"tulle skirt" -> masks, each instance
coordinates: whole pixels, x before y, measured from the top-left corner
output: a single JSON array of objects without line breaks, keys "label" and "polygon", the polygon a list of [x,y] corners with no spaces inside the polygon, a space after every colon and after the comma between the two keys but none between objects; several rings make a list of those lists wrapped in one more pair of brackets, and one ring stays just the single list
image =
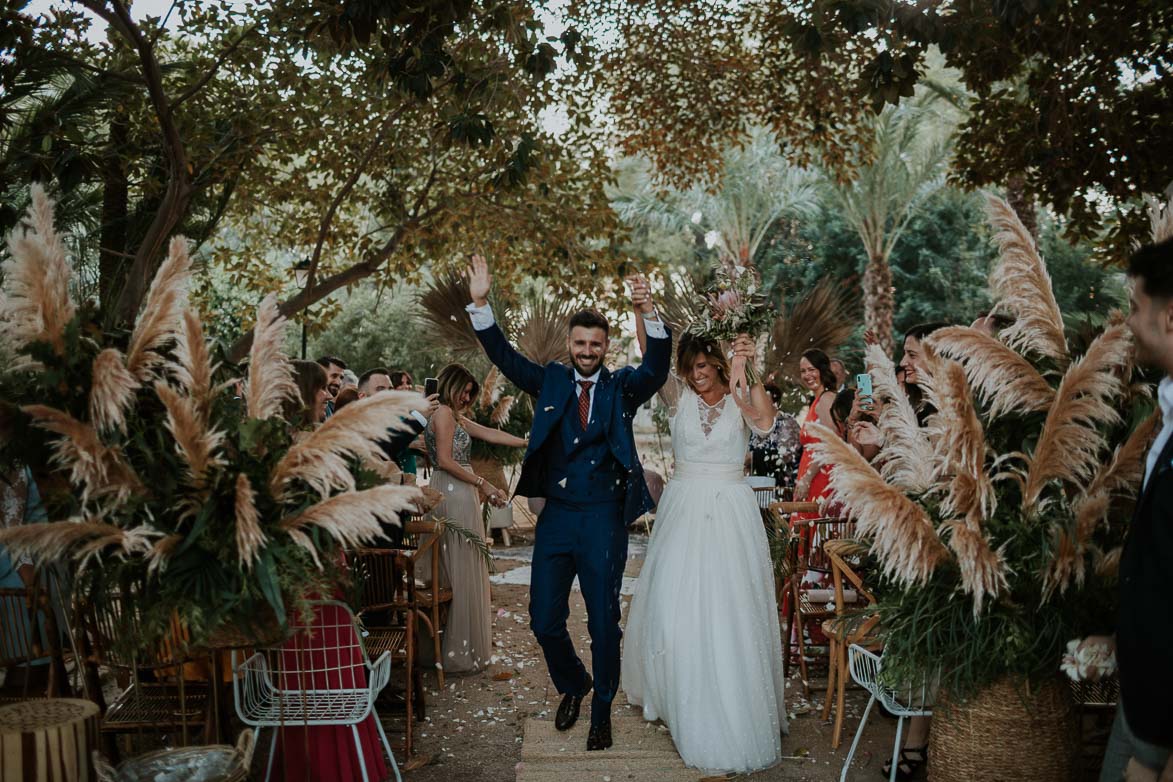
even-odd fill
[{"label": "tulle skirt", "polygon": [[744,772],[772,766],[781,758],[781,734],[788,732],[784,701],[783,661],[772,568],[766,534],[753,492],[741,476],[740,466],[678,464],[676,474],[661,498],[646,560],[637,583],[627,624],[621,682],[630,704],[642,706],[645,720],[664,720],[686,765],[705,770]]}]

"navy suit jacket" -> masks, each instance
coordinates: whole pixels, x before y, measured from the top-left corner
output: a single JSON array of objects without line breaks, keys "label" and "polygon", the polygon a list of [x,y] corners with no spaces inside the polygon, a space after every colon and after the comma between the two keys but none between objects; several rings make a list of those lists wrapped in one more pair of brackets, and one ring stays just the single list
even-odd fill
[{"label": "navy suit jacket", "polygon": [[[628,524],[654,507],[636,449],[632,423],[636,411],[658,391],[667,380],[671,355],[671,334],[660,340],[649,336],[643,363],[637,367],[625,367],[612,373],[604,367],[594,390],[593,417],[602,422],[611,453],[627,473],[623,523]],[[543,367],[529,360],[514,349],[496,324],[475,333],[489,358],[514,385],[535,398],[535,407],[530,439],[516,493],[526,497],[545,497],[546,460],[541,453],[576,391],[573,368],[554,362]]]},{"label": "navy suit jacket", "polygon": [[1165,444],[1151,474],[1138,499],[1119,565],[1119,600],[1116,631],[1121,700],[1129,727],[1135,735],[1144,741],[1164,747],[1173,746],[1173,643],[1173,615],[1168,604],[1168,578],[1173,565],[1173,440],[1172,436]]}]

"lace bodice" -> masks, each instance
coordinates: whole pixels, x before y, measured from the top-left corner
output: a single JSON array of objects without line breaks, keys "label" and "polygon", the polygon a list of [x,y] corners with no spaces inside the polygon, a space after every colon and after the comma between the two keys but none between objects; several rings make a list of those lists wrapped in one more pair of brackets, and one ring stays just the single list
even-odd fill
[{"label": "lace bodice", "polygon": [[676,400],[675,406],[670,405],[671,413],[670,423],[674,456],[677,462],[730,465],[743,465],[751,432],[733,398],[727,394],[718,404],[710,406],[686,384],[671,376],[668,383],[677,384],[672,393]]},{"label": "lace bodice", "polygon": [[[470,464],[471,438],[468,432],[457,423],[453,436],[452,451],[452,456],[455,461],[461,464]],[[433,465],[438,464],[436,434],[431,421],[430,420],[424,431],[424,439],[429,459]]]}]

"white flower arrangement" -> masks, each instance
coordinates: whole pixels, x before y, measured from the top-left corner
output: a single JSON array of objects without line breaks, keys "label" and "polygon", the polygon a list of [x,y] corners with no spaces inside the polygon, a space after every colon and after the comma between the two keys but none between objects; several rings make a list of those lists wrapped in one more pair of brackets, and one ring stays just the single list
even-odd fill
[{"label": "white flower arrangement", "polygon": [[1116,672],[1117,666],[1114,647],[1102,642],[1087,642],[1091,639],[1076,639],[1068,642],[1060,667],[1061,671],[1074,681],[1098,681]]}]

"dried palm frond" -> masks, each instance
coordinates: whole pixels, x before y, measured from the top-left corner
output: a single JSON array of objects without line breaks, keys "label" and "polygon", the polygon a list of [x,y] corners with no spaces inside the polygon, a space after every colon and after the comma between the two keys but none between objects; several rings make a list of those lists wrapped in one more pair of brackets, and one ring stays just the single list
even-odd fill
[{"label": "dried palm frond", "polygon": [[493,425],[499,427],[504,425],[508,420],[517,397],[511,395],[507,395],[500,400],[490,416],[490,420]]},{"label": "dried palm frond", "polygon": [[989,414],[992,419],[1011,412],[1032,412],[1046,410],[1054,398],[1054,390],[1030,362],[996,338],[969,327],[953,326],[936,330],[927,339],[927,343],[940,357],[960,360],[964,363],[967,378],[985,404],[989,404]]},{"label": "dried palm frond", "polygon": [[397,513],[412,509],[423,495],[419,488],[408,486],[381,486],[357,492],[347,492],[323,501],[296,515],[281,520],[278,526],[304,548],[311,552],[320,566],[315,548],[304,530],[309,527],[318,527],[326,532],[345,548],[353,548],[383,536],[383,524],[399,524]]},{"label": "dried palm frond", "polygon": [[1008,574],[1002,551],[994,551],[985,535],[964,521],[947,521],[942,526],[943,537],[948,537],[949,547],[953,550],[959,565],[963,592],[972,596],[975,618],[980,615],[983,602],[987,597],[993,598],[1008,588]]},{"label": "dried palm frond", "polygon": [[101,351],[95,358],[92,365],[92,378],[89,396],[89,407],[90,417],[95,429],[125,431],[125,412],[134,399],[134,395],[140,384],[136,377],[127,369],[123,354],[115,348],[108,348]]},{"label": "dried palm frond", "polygon": [[[467,279],[453,272],[437,277],[419,297],[422,322],[430,327],[433,343],[457,356],[478,356],[482,351],[465,307],[472,301]],[[503,313],[495,313],[500,317]]]},{"label": "dried palm frond", "polygon": [[501,378],[500,371],[496,366],[492,366],[483,380],[477,402],[477,406],[486,410],[490,409],[495,403],[500,391],[500,386]]},{"label": "dried palm frond", "polygon": [[284,400],[298,397],[299,391],[293,377],[292,367],[283,347],[286,319],[279,313],[276,294],[270,294],[259,304],[252,346],[250,350],[246,396],[246,407],[248,416],[257,419],[267,419],[279,414]]},{"label": "dried palm frond", "polygon": [[[10,258],[1,268],[5,288],[0,294],[0,335],[15,355],[23,354],[23,348],[35,342],[47,342],[59,356],[64,353],[64,337],[66,326],[75,316],[75,306],[69,293],[72,270],[66,258],[64,246],[54,227],[53,203],[38,183],[31,186],[31,202],[26,218],[30,229],[17,228],[10,233],[7,240]],[[16,368],[28,368],[36,364],[23,356]]]},{"label": "dried palm frond", "polygon": [[203,485],[209,469],[224,462],[214,454],[223,439],[223,433],[208,428],[207,422],[197,409],[193,399],[179,394],[175,389],[163,382],[156,382],[155,390],[167,413],[167,426],[175,441],[176,450],[187,464],[192,485],[199,487]]},{"label": "dried palm frond", "polygon": [[354,489],[355,483],[348,462],[350,458],[373,460],[385,457],[378,441],[385,440],[392,429],[405,430],[408,426],[403,420],[412,410],[427,407],[423,397],[413,392],[387,391],[349,404],[289,449],[273,469],[270,479],[270,489],[277,498],[284,497],[289,483],[296,479],[302,480],[324,498],[333,491]]},{"label": "dried palm frond", "polygon": [[788,311],[783,307],[772,328],[767,363],[769,371],[779,370],[797,383],[799,379],[799,363],[803,352],[812,349],[819,349],[833,356],[840,346],[850,338],[858,320],[854,301],[847,293],[847,289],[824,277]]},{"label": "dried palm frond", "polygon": [[236,480],[234,509],[235,521],[235,537],[239,563],[247,570],[251,568],[267,538],[260,526],[259,514],[256,505],[256,495],[246,474],[240,473]]},{"label": "dried palm frond", "polygon": [[568,322],[575,309],[574,301],[563,297],[553,298],[539,297],[529,302],[522,310],[516,345],[518,351],[540,366],[555,362],[566,363],[569,359],[567,332]]},{"label": "dried palm frond", "polygon": [[1063,363],[1068,360],[1068,349],[1061,312],[1055,299],[1049,274],[1032,237],[1010,205],[993,195],[987,197],[988,218],[996,233],[994,237],[1000,248],[1000,258],[991,272],[990,279],[996,311],[1010,314],[1015,322],[1001,332],[1002,339],[1011,347],[1021,352],[1028,350]]},{"label": "dried palm frond", "polygon": [[1067,370],[1057,390],[1033,453],[1030,457],[1023,499],[1024,510],[1035,507],[1048,483],[1056,479],[1072,483],[1087,482],[1092,478],[1106,442],[1099,429],[1101,425],[1118,423],[1119,415],[1112,403],[1122,384],[1118,372],[1128,360],[1131,343],[1128,328],[1121,323],[1108,328],[1093,341],[1084,355]]},{"label": "dried palm frond", "polygon": [[703,298],[700,294],[695,280],[689,274],[683,274],[676,277],[666,273],[664,277],[664,291],[658,306],[659,312],[665,324],[671,329],[674,340],[678,340],[688,327],[700,317]]},{"label": "dried palm frond", "polygon": [[141,483],[118,449],[105,446],[92,427],[55,408],[42,405],[29,405],[21,408],[31,419],[35,426],[58,435],[52,445],[54,463],[69,470],[71,483],[83,486],[82,495],[83,504],[94,498],[113,495],[120,501],[142,488]]},{"label": "dried palm frond", "polygon": [[131,336],[127,354],[127,366],[131,373],[141,381],[146,382],[150,379],[156,366],[162,363],[163,357],[156,351],[163,345],[175,339],[187,301],[187,294],[191,278],[191,261],[188,253],[186,240],[182,237],[175,237],[171,240],[168,255],[157,271],[146,297],[144,308],[137,321]]},{"label": "dried palm frond", "polygon": [[1145,196],[1150,219],[1152,243],[1156,244],[1173,237],[1173,199],[1163,202],[1151,196]]},{"label": "dried palm frond", "polygon": [[878,425],[886,441],[879,470],[885,479],[915,494],[927,492],[934,483],[932,446],[926,434],[921,428],[911,404],[896,380],[894,364],[879,345],[869,345],[865,355],[866,366],[873,379],[873,393],[881,408]]},{"label": "dried palm frond", "polygon": [[210,415],[214,389],[213,377],[216,367],[212,361],[199,315],[194,311],[189,309],[184,311],[178,340],[175,349],[175,360],[169,367],[179,385],[192,400],[199,415],[206,421]]},{"label": "dried palm frond", "polygon": [[939,564],[948,558],[949,553],[939,538],[925,510],[898,487],[889,483],[855,450],[830,429],[816,423],[809,423],[807,428],[819,441],[811,446],[817,459],[830,465],[830,485],[837,499],[841,500],[857,523],[859,533],[872,541],[872,547],[881,561],[885,575],[906,583],[924,583]]}]

